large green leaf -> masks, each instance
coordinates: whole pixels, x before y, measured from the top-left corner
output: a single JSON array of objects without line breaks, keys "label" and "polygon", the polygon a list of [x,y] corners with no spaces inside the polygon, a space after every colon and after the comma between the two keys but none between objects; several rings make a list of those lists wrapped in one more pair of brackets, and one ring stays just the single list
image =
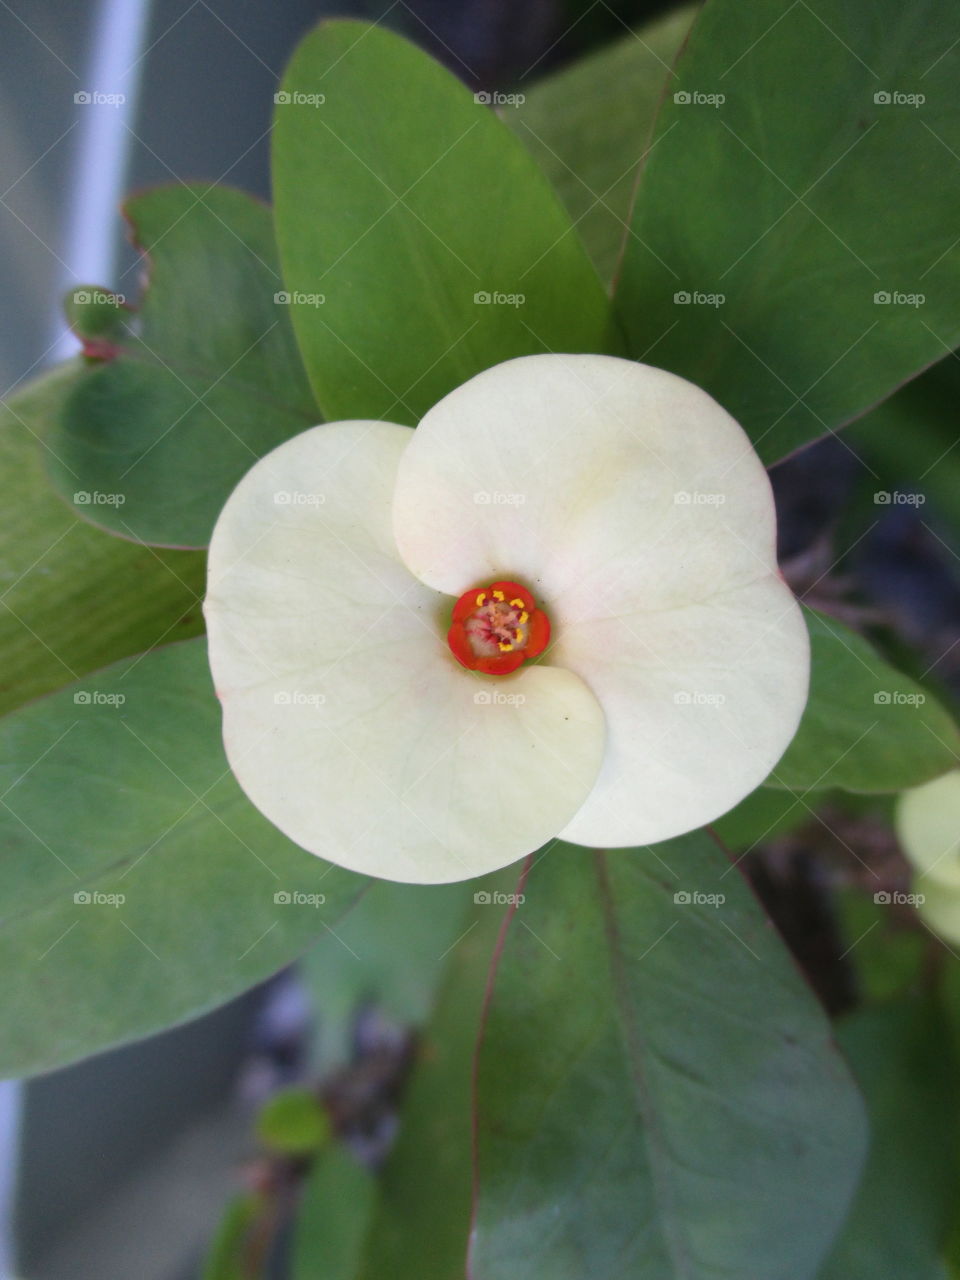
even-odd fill
[{"label": "large green leaf", "polygon": [[686,6],[541,80],[527,90],[525,103],[503,112],[503,119],[529,148],[563,200],[592,259],[604,280],[612,280],[627,230],[631,204],[638,171],[660,99],[671,74],[671,65],[692,21],[695,8]]},{"label": "large green leaf", "polygon": [[631,353],[690,378],[711,392],[744,426],[768,463],[864,412],[960,340],[960,253],[955,214],[960,198],[960,102],[955,92],[957,23],[952,0],[880,0],[866,7],[829,0],[813,6],[794,0],[712,0],[701,12],[679,61],[642,177],[617,295]]},{"label": "large green leaf", "polygon": [[765,784],[794,791],[835,788],[864,792],[896,791],[922,783],[955,766],[960,755],[960,734],[954,721],[933,696],[882,660],[865,640],[836,620],[806,609],[812,649],[811,688],[807,707],[795,738]]},{"label": "large green leaf", "polygon": [[831,1043],[828,1024],[754,900],[717,845],[701,833],[653,848],[596,854],[561,844],[532,868],[499,959],[479,1054],[477,1080],[478,1198],[472,1280],[579,1280],[588,1275],[594,1280],[735,1280],[804,1280],[814,1274],[839,1224],[860,1169],[865,1137],[860,1099]]},{"label": "large green leaf", "polygon": [[319,403],[328,418],[384,418],[414,424],[433,403],[474,374],[507,358],[548,350],[599,352],[610,345],[608,300],[563,207],[526,149],[504,124],[447,71],[407,41],[376,26],[336,20],[324,23],[302,42],[286,74],[276,111],[273,159],[277,233],[295,328]]},{"label": "large green leaf", "polygon": [[4,854],[0,870],[0,965],[6,977],[0,1023],[0,1075],[39,1071],[167,1026],[218,1004],[279,969],[334,923],[365,882],[298,849],[250,806],[229,772],[221,745],[219,708],[212,691],[203,640],[194,640],[126,661],[0,721],[0,830]]},{"label": "large green leaf", "polygon": [[44,463],[46,439],[69,393],[86,374],[82,363],[71,361],[23,386],[0,407],[0,475],[5,501],[0,543],[0,714],[67,683],[87,672],[161,642],[190,637],[203,629],[200,608],[204,576],[204,557],[197,552],[157,551],[107,536],[76,517],[51,488]]},{"label": "large green leaf", "polygon": [[203,546],[230,491],[256,459],[287,438],[315,424],[319,418],[293,338],[289,305],[284,304],[269,209],[241,192],[213,185],[179,185],[153,189],[131,199],[125,207],[137,244],[149,256],[150,278],[137,318],[124,324],[112,356],[87,375],[70,397],[51,441],[51,468],[56,483],[80,513],[120,535],[153,544]]},{"label": "large green leaf", "polygon": [[945,1022],[935,1003],[910,996],[894,1004],[862,1010],[840,1026],[839,1039],[864,1090],[871,1122],[872,1142],[864,1176],[847,1222],[820,1280],[947,1280],[943,1253],[957,1201],[957,1127],[956,1090],[957,1067]]}]

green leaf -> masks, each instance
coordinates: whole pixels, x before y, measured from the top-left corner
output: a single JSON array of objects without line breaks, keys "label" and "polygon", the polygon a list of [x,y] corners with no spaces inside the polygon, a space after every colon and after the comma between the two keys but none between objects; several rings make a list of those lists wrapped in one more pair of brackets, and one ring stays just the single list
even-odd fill
[{"label": "green leaf", "polygon": [[51,440],[51,471],[56,485],[70,501],[78,492],[89,496],[76,510],[123,537],[166,546],[203,546],[230,491],[259,456],[320,420],[291,333],[290,307],[274,301],[282,292],[269,209],[240,192],[216,185],[179,185],[154,189],[131,199],[125,207],[137,244],[149,256],[150,278],[137,318],[123,325],[122,342],[115,356],[87,374],[70,397]]},{"label": "green leaf", "polygon": [[472,882],[441,885],[416,885],[374,880],[335,933],[326,933],[303,957],[299,969],[319,1017],[315,1060],[321,1072],[339,1065],[349,1058],[354,1015],[361,1004],[372,1001],[388,1017],[406,1026],[421,1026],[432,1009],[445,960],[458,938],[473,922],[465,917],[475,889]]},{"label": "green leaf", "polygon": [[503,119],[527,146],[562,199],[591,258],[604,281],[613,279],[627,231],[634,186],[659,102],[671,74],[670,67],[690,27],[696,9],[687,5],[534,84],[519,107],[503,111]]},{"label": "green leaf", "polygon": [[836,620],[805,609],[812,645],[811,689],[808,703],[796,736],[764,785],[795,791],[836,788],[862,792],[896,791],[925,782],[955,766],[960,752],[960,734],[954,721],[935,699],[912,680],[886,664],[865,640]]},{"label": "green leaf", "polygon": [[[471,1152],[471,1096],[473,1059],[491,955],[505,913],[495,900],[474,907],[462,938],[450,952],[432,1018],[421,1036],[416,1066],[403,1102],[398,1140],[383,1171],[380,1196],[356,1280],[382,1280],[386,1275],[401,1280],[446,1280],[463,1275],[470,1226],[472,1175]],[[515,873],[509,872],[476,883],[489,892],[511,892]]]},{"label": "green leaf", "polygon": [[254,1230],[263,1206],[259,1196],[250,1194],[237,1197],[228,1206],[209,1251],[203,1267],[202,1280],[250,1280],[250,1273],[248,1264],[250,1237]]},{"label": "green leaf", "polygon": [[947,1280],[942,1254],[957,1198],[957,1120],[955,1099],[957,1068],[943,1020],[933,1002],[909,997],[893,1005],[863,1010],[840,1025],[839,1038],[865,1093],[871,1122],[872,1142],[866,1170],[848,1220],[820,1280]]},{"label": "green leaf", "polygon": [[598,352],[611,346],[609,302],[564,209],[526,149],[504,124],[447,71],[410,43],[378,26],[334,20],[321,25],[301,43],[284,78],[276,112],[273,165],[278,240],[295,329],[318,401],[328,418],[385,418],[413,425],[441,397],[475,374],[507,358],[548,350]]},{"label": "green leaf", "polygon": [[477,1066],[478,1200],[471,1275],[477,1280],[578,1280],[582,1277],[705,1280],[746,1276],[775,1280],[804,1280],[812,1275],[834,1236],[859,1172],[865,1138],[861,1102],[830,1040],[829,1026],[786,951],[718,846],[701,832],[654,848],[595,853],[561,844],[532,868],[499,957]]},{"label": "green leaf", "polygon": [[0,721],[0,838],[5,852],[0,869],[0,965],[7,976],[0,1028],[0,1074],[13,1075],[45,1070],[117,1043],[154,1032],[213,1007],[273,973],[304,950],[353,900],[365,882],[296,848],[249,804],[231,775],[222,749],[219,708],[211,687],[204,642],[195,640],[126,661]]},{"label": "green leaf", "polygon": [[328,1117],[315,1094],[303,1087],[290,1087],[277,1093],[268,1100],[258,1116],[257,1131],[259,1138],[266,1146],[279,1153],[294,1156],[308,1155],[319,1150],[330,1140],[330,1127]]},{"label": "green leaf", "polygon": [[[639,189],[617,299],[631,353],[689,378],[711,392],[743,425],[768,463],[863,413],[960,341],[960,254],[953,214],[960,200],[960,107],[955,88],[955,14],[951,0],[808,5],[787,0],[715,0],[703,8],[677,66]],[[697,293],[701,300],[678,305],[676,295]],[[926,99],[919,107],[901,99],[918,93]]]},{"label": "green leaf", "polygon": [[0,539],[0,714],[121,658],[150,648],[158,643],[191,637],[202,630],[201,602],[206,559],[197,552],[157,551],[103,535],[63,504],[50,485],[45,467],[46,439],[68,396],[86,374],[82,362],[70,361],[26,384],[0,406],[0,479],[6,506]]},{"label": "green leaf", "polygon": [[343,1148],[334,1145],[321,1153],[311,1169],[304,1188],[294,1234],[291,1280],[355,1280],[370,1219],[374,1209],[377,1184],[371,1175]]}]

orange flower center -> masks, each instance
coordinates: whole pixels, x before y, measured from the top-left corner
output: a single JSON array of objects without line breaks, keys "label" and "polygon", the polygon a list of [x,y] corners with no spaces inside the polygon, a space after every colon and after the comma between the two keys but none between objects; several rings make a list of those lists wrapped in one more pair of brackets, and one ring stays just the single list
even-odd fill
[{"label": "orange flower center", "polygon": [[537,657],[550,641],[550,624],[547,615],[538,608],[531,593],[514,582],[499,580],[486,587],[475,587],[461,595],[453,608],[448,638],[450,649],[463,667],[489,674],[507,674],[516,670],[525,660]]}]

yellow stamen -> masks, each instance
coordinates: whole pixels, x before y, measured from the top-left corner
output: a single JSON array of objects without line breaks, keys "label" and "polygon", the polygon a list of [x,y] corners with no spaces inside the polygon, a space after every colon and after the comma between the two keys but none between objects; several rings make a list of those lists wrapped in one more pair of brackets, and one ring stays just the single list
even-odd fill
[{"label": "yellow stamen", "polygon": [[499,650],[502,652],[510,652],[513,648],[513,644],[510,642],[499,641],[498,644]]},{"label": "yellow stamen", "polygon": [[482,607],[486,600],[486,592],[481,591],[476,598],[476,603],[477,607]]},{"label": "yellow stamen", "polygon": [[514,598],[509,601],[510,605],[517,608],[523,609],[524,605],[524,601],[519,598]]},{"label": "yellow stamen", "polygon": [[501,591],[497,590],[492,593],[493,597],[496,601],[503,602],[505,599],[505,594]]},{"label": "yellow stamen", "polygon": [[[519,621],[521,625],[527,623],[529,616],[526,611],[522,611],[520,615]],[[515,602],[511,602],[512,605]]]}]

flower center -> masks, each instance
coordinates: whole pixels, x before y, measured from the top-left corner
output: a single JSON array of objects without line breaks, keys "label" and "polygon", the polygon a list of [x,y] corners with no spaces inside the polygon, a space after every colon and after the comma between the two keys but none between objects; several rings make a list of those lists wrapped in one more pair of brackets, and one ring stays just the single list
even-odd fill
[{"label": "flower center", "polygon": [[537,657],[544,650],[551,636],[548,616],[538,608],[531,593],[514,582],[498,581],[487,586],[475,587],[461,595],[453,608],[448,638],[450,649],[463,667],[489,674],[507,674],[517,669],[525,660]]}]

